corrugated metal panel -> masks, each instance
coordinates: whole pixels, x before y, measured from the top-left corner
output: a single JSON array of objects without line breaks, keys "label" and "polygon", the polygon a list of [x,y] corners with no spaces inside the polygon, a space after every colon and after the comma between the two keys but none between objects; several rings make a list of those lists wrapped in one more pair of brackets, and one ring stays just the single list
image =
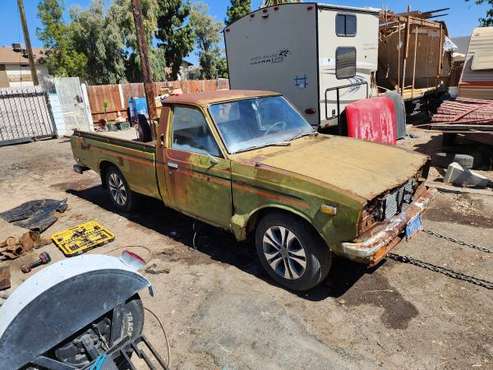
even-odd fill
[{"label": "corrugated metal panel", "polygon": [[65,135],[66,133],[65,125],[64,121],[63,112],[58,96],[56,93],[50,93],[48,96],[54,119],[57,130],[58,135],[61,136]]},{"label": "corrugated metal panel", "polygon": [[493,99],[493,27],[483,27],[474,29],[471,39],[459,88],[460,88],[459,95],[464,97],[490,99]]}]

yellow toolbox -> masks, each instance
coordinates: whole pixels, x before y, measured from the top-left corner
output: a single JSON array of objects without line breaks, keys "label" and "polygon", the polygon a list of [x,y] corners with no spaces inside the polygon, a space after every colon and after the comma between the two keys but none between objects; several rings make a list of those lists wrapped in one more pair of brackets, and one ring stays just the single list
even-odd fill
[{"label": "yellow toolbox", "polygon": [[51,238],[55,245],[68,257],[78,255],[96,247],[103,245],[112,241],[115,239],[115,235],[109,230],[94,220],[92,220],[87,222],[54,234],[53,234]]}]

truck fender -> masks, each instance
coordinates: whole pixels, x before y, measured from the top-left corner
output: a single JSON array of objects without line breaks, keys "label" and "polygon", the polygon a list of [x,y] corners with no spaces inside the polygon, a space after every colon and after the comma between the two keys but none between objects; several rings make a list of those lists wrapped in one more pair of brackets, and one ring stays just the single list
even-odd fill
[{"label": "truck fender", "polygon": [[82,255],[54,263],[32,276],[16,289],[0,309],[0,357],[3,368],[16,369],[24,366],[38,356],[44,353],[92,322],[127,300],[141,290],[147,287],[152,296],[152,286],[146,278],[136,271],[136,267],[121,258],[103,255]]}]

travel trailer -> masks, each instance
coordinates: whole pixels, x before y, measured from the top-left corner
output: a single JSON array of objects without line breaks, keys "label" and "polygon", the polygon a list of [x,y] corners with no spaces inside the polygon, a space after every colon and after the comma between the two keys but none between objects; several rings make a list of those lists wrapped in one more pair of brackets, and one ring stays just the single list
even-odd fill
[{"label": "travel trailer", "polygon": [[295,105],[312,126],[326,127],[337,125],[339,114],[348,104],[376,94],[376,74],[378,63],[379,9],[362,8],[303,2],[305,3],[290,3],[262,8],[245,16],[224,29],[224,33],[231,89],[240,89],[272,90],[282,93]]},{"label": "travel trailer", "polygon": [[459,94],[461,97],[485,99],[493,99],[493,27],[483,27],[474,29],[470,42],[459,87]]}]

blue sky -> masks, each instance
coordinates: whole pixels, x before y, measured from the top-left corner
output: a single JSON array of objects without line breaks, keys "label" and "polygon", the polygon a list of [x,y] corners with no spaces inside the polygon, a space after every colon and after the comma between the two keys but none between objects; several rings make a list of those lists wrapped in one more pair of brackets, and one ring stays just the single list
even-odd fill
[{"label": "blue sky", "polygon": [[[389,8],[397,12],[404,11],[409,4],[412,9],[429,10],[450,7],[449,15],[444,18],[448,26],[449,32],[453,37],[469,35],[474,27],[478,26],[478,19],[486,13],[487,6],[479,6],[475,5],[473,0],[467,2],[464,0],[384,0],[329,0],[325,2],[336,4],[341,4],[355,6],[369,6],[383,8],[381,7]],[[0,0],[0,46],[9,45],[13,42],[23,42],[23,37],[19,17],[16,0]],[[35,30],[40,24],[37,14],[37,8],[38,0],[24,0],[27,18],[33,46],[38,47],[42,46],[41,42],[37,39]],[[230,1],[228,0],[215,0],[213,1],[202,1],[208,4],[210,14],[220,21],[224,20],[226,9]],[[91,0],[64,0],[67,11],[73,5],[79,5],[83,8],[88,6]],[[253,0],[252,4],[255,9],[259,6],[260,0]],[[194,63],[197,59],[193,54],[188,59]],[[109,0],[104,1],[109,4]]]}]

